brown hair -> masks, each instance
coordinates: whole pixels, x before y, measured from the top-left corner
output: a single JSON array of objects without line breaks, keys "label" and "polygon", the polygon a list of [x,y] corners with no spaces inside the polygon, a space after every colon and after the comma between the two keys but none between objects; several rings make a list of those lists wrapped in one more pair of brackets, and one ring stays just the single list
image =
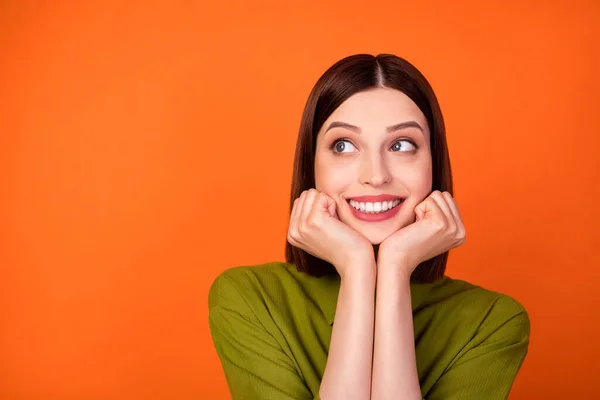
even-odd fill
[{"label": "brown hair", "polygon": [[[380,54],[376,56],[365,54],[356,54],[345,58],[332,65],[319,79],[310,93],[303,112],[296,147],[291,189],[290,208],[291,213],[294,201],[304,191],[315,187],[314,165],[317,134],[328,117],[347,99],[356,93],[377,87],[386,87],[396,89],[407,95],[419,108],[427,120],[431,136],[432,176],[432,190],[447,191],[453,195],[451,168],[442,113],[433,90],[426,79],[417,68],[402,58],[389,54]],[[296,265],[297,269],[314,276],[321,276],[335,274],[336,270],[331,264],[308,253],[286,242],[286,261]],[[411,279],[416,282],[430,282],[443,276],[446,268],[448,251],[423,262],[414,270]]]}]

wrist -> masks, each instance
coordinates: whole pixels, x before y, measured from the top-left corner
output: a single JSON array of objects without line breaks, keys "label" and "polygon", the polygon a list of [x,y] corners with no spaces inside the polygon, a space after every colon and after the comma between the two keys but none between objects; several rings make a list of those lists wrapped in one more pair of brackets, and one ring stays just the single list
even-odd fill
[{"label": "wrist", "polygon": [[367,281],[376,278],[377,272],[377,265],[373,254],[370,255],[356,256],[343,263],[344,267],[337,270],[343,280],[349,280],[359,282],[365,280]]},{"label": "wrist", "polygon": [[381,254],[377,262],[377,273],[380,279],[382,275],[392,277],[396,279],[403,279],[409,281],[412,274],[418,263],[414,261],[407,254],[397,254],[392,257]]}]

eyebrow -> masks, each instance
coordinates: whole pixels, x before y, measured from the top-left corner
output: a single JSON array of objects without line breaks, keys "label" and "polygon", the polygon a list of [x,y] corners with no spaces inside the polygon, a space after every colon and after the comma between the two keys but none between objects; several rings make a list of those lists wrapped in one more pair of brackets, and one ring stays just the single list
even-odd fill
[{"label": "eyebrow", "polygon": [[[408,128],[412,127],[421,130],[424,134],[424,129],[415,121],[406,121],[387,127],[386,130],[387,133],[391,133],[399,130]],[[353,131],[361,135],[362,131],[359,127],[344,122],[336,121],[332,121],[326,129],[325,133],[331,129],[338,127],[345,128]]]}]

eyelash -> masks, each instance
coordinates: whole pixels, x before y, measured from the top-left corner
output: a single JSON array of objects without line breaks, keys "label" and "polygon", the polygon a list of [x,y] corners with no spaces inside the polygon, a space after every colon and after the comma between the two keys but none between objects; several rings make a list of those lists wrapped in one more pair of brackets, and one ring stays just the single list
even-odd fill
[{"label": "eyelash", "polygon": [[[344,154],[340,152],[335,152],[334,150],[337,143],[343,141],[347,141],[353,144],[354,145],[350,139],[348,138],[340,138],[336,140],[329,146],[329,149],[336,155]],[[396,139],[392,144],[392,146],[399,142],[406,141],[410,143],[417,149],[419,148],[414,141],[411,140],[406,138]]]}]

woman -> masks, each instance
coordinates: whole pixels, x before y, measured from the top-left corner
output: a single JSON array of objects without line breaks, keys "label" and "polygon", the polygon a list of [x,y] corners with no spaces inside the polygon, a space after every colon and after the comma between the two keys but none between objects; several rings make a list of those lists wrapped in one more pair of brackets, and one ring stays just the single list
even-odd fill
[{"label": "woman", "polygon": [[465,231],[452,191],[451,171],[442,114],[433,90],[422,74],[408,62],[390,54],[372,55],[359,54],[342,59],[325,72],[311,92],[303,114],[296,150],[291,193],[291,213],[286,248],[286,262],[228,269],[215,280],[209,293],[210,327],[233,399],[505,399],[528,350],[529,320],[525,309],[514,299],[444,275],[449,250],[465,242]]}]

